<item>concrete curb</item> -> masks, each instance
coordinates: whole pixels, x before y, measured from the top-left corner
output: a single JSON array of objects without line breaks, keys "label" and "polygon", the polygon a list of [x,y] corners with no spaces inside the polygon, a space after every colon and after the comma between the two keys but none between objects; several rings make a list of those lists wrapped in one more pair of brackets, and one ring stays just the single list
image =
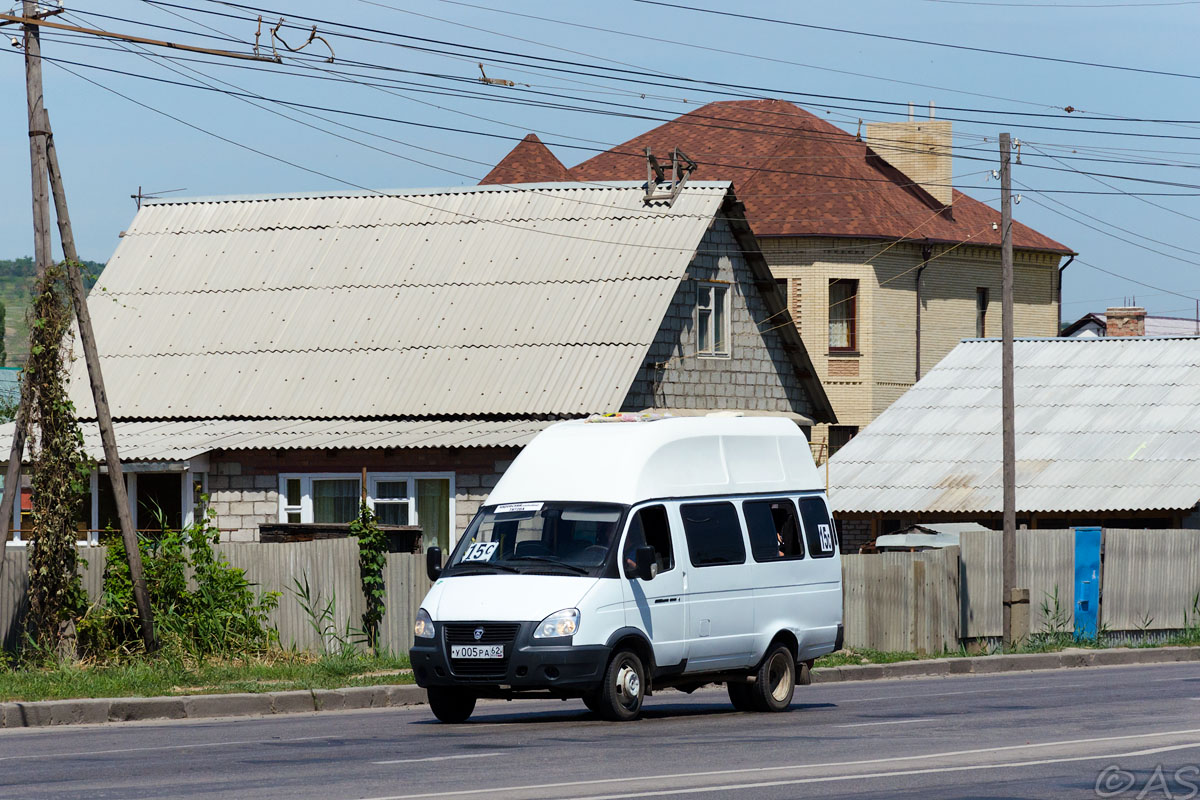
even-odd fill
[{"label": "concrete curb", "polygon": [[388,685],[324,690],[167,697],[141,697],[0,703],[0,728],[19,728],[130,721],[194,719],[241,716],[257,716],[405,706],[426,703],[426,691],[414,685]]},{"label": "concrete curb", "polygon": [[875,665],[875,664],[820,668],[812,671],[812,683],[827,683],[895,678],[926,677],[972,674],[994,674],[1008,672],[1070,668],[1200,661],[1200,647],[1162,647],[1141,649],[1121,648],[1089,650],[1075,648],[1053,653],[1000,655],[934,659]]},{"label": "concrete curb", "polygon": [[[414,685],[382,685],[331,690],[294,691],[170,697],[90,699],[0,703],[0,728],[19,728],[132,721],[192,719],[243,716],[256,716],[397,707],[426,703],[426,691]],[[1070,649],[1055,653],[982,656],[823,668],[812,671],[812,683],[821,683],[976,674],[1085,667],[1186,662],[1200,662],[1200,647],[1164,647],[1140,649],[1120,648],[1098,650]]]}]

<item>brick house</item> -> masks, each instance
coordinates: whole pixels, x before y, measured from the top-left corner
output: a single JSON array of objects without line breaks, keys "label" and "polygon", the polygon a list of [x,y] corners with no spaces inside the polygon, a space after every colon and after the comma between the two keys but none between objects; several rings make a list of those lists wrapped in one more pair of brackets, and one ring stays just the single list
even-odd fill
[{"label": "brick house", "polygon": [[[814,443],[826,443],[834,452],[898,398],[965,337],[992,336],[1000,330],[1000,237],[998,212],[952,187],[952,134],[950,122],[930,120],[867,124],[861,136],[852,135],[788,102],[777,99],[710,103],[568,169],[574,180],[646,180],[645,148],[664,160],[677,147],[698,164],[694,179],[732,181],[773,275],[787,291],[790,311],[836,412],[839,423],[814,428]],[[1054,336],[1058,333],[1062,260],[1071,249],[1019,223],[1014,223],[1015,329],[1017,336]],[[560,179],[562,164],[533,136],[520,143],[482,182],[495,185],[520,180]]]},{"label": "brick house", "polygon": [[[608,412],[653,410],[692,415],[720,409],[788,416],[804,427],[835,420],[834,414],[794,327],[775,325],[788,317],[785,304],[727,182],[690,182],[672,201],[648,201],[642,184],[552,184],[360,194],[242,197],[143,203],[89,299],[136,525],[153,529],[156,507],[173,527],[191,522],[198,493],[207,493],[225,539],[254,542],[262,525],[342,525],[355,515],[362,491],[385,524],[421,526],[428,542],[450,546],[524,443],[555,420]],[[83,361],[73,363],[70,388],[92,457],[103,458]],[[81,532],[116,524],[108,478],[94,473],[91,495],[80,515]]]}]

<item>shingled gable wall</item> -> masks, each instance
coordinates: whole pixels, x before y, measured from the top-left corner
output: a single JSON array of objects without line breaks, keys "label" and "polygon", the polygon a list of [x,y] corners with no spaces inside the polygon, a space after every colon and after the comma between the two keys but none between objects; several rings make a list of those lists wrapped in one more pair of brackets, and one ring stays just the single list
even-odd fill
[{"label": "shingled gable wall", "polygon": [[[640,410],[645,408],[728,409],[797,413],[811,417],[814,409],[783,349],[780,334],[770,329],[784,321],[771,319],[728,222],[718,219],[703,239],[676,294],[624,404],[624,410]],[[719,281],[731,284],[731,357],[697,357],[696,312],[697,290],[700,281]]]}]

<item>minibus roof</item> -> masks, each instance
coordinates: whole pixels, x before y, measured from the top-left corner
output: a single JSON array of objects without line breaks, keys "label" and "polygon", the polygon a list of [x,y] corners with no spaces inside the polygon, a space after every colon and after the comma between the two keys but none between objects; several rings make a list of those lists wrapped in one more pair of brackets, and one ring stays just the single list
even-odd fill
[{"label": "minibus roof", "polygon": [[657,498],[824,490],[824,484],[815,467],[807,439],[794,421],[780,417],[682,417],[630,422],[569,421],[555,424],[536,436],[509,467],[488,498],[487,504],[547,501],[600,502],[630,504]]}]

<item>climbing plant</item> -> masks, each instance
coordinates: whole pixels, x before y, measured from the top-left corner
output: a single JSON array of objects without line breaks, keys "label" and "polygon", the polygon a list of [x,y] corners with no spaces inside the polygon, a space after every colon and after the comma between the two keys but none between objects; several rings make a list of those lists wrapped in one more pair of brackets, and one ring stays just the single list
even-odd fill
[{"label": "climbing plant", "polygon": [[361,503],[359,515],[350,525],[350,534],[358,538],[360,575],[362,590],[366,600],[366,609],[362,616],[363,630],[366,634],[368,647],[378,650],[379,628],[385,609],[385,588],[383,576],[388,546],[386,535],[380,530],[375,515],[365,501]]},{"label": "climbing plant", "polygon": [[77,569],[76,524],[89,481],[92,464],[84,452],[82,434],[66,388],[68,358],[63,348],[71,321],[71,310],[65,292],[65,268],[61,265],[51,265],[37,283],[30,321],[30,353],[24,372],[24,389],[32,394],[28,441],[32,442],[31,477],[32,508],[29,559],[29,629],[36,643],[47,653],[57,647],[65,625],[82,614],[87,603]]}]

